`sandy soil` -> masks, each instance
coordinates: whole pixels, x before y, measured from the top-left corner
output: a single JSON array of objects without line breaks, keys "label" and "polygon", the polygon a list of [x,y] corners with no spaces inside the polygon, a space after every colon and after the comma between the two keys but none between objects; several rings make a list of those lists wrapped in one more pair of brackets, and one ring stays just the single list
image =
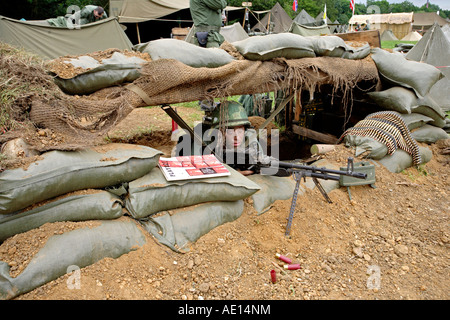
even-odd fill
[{"label": "sandy soil", "polygon": [[[433,159],[421,169],[410,168],[399,174],[391,173],[381,166],[376,166],[376,189],[366,185],[351,188],[351,201],[346,188],[335,189],[329,193],[332,203],[327,203],[318,190],[309,190],[297,200],[290,237],[284,236],[291,200],[276,201],[270,210],[257,216],[250,200],[246,198],[244,212],[237,220],[221,225],[200,238],[185,254],[175,252],[158,242],[149,234],[145,246],[115,259],[107,258],[81,270],[81,289],[68,289],[67,275],[20,296],[16,300],[78,299],[83,300],[102,299],[121,300],[133,299],[174,300],[349,300],[359,299],[400,300],[407,299],[434,300],[450,298],[449,247],[450,178],[449,171],[450,157],[441,151],[450,146],[450,140],[443,140],[427,147],[433,151]],[[169,153],[173,144],[170,138],[171,122],[164,118],[163,110],[157,109],[137,109],[110,134],[112,141],[126,136],[129,142],[146,144]],[[30,252],[49,235],[73,228],[77,223],[47,224],[25,234],[25,238],[11,237],[0,246],[0,260],[17,264],[30,258]],[[328,161],[345,165],[347,157],[352,155],[351,150],[339,145],[336,150],[325,155]],[[283,270],[284,263],[275,257],[276,253],[283,254],[302,266],[297,270]],[[135,138],[125,129],[138,127],[140,132]],[[276,270],[277,282],[271,283],[270,270]],[[145,132],[150,126],[152,133]],[[125,215],[122,219],[132,219]]]}]

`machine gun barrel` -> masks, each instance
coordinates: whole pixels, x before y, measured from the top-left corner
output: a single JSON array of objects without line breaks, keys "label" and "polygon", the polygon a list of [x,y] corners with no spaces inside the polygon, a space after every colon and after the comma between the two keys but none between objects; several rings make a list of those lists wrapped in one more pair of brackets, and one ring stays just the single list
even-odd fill
[{"label": "machine gun barrel", "polygon": [[286,162],[280,161],[272,162],[271,164],[272,166],[277,165],[282,168],[296,170],[303,170],[308,172],[308,176],[314,177],[327,180],[340,180],[339,176],[342,175],[351,176],[356,178],[365,179],[367,178],[367,174],[359,172],[353,172],[353,159],[348,157],[348,163],[346,171],[342,170],[335,170],[322,167],[310,166],[297,164]]}]

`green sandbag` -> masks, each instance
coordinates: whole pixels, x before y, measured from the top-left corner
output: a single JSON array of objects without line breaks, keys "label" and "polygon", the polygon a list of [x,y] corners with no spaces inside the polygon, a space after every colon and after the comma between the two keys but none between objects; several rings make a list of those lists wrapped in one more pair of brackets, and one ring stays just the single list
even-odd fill
[{"label": "green sandbag", "polygon": [[346,147],[355,147],[355,158],[364,154],[364,157],[373,159],[378,160],[386,156],[388,152],[388,149],[386,145],[370,137],[367,137],[355,135],[347,135],[344,139]]},{"label": "green sandbag", "polygon": [[[398,173],[412,166],[413,162],[411,155],[404,151],[398,148],[392,155],[388,155],[378,161],[391,172]],[[425,147],[419,146],[419,150],[422,160],[421,164],[427,163],[431,160],[432,156],[432,151]]]},{"label": "green sandbag", "polygon": [[443,129],[432,125],[427,124],[417,129],[416,129],[411,132],[411,136],[417,141],[419,142],[430,143],[434,143],[439,140],[448,139],[450,138],[449,134]]},{"label": "green sandbag", "polygon": [[185,207],[205,202],[226,201],[235,201],[247,198],[259,190],[259,186],[227,165],[225,165],[232,175],[228,176],[202,179],[175,181],[168,182],[165,178],[160,169],[156,168],[146,175],[129,183],[129,195],[126,199],[125,206],[129,213],[135,218],[143,218],[161,211]]},{"label": "green sandbag", "polygon": [[416,106],[411,107],[411,112],[419,113],[427,116],[433,119],[429,124],[441,128],[445,126],[446,114],[442,110],[431,98],[426,96],[426,97],[419,99]]},{"label": "green sandbag", "polygon": [[400,115],[404,121],[410,131],[412,131],[412,130],[423,126],[431,121],[433,121],[433,119],[429,117],[422,114],[416,113],[413,113],[409,114],[402,114]]},{"label": "green sandbag", "polygon": [[110,220],[118,218],[123,215],[122,200],[118,197],[106,191],[99,190],[95,190],[87,194],[70,195],[55,200],[32,209],[28,209],[15,213],[0,215],[0,242],[16,234],[28,231],[41,226],[46,223],[61,221],[69,221],[104,220]]},{"label": "green sandbag", "polygon": [[227,64],[233,61],[235,59],[223,49],[215,48],[204,48],[187,42],[174,39],[158,39],[142,44],[136,45],[132,48],[136,51],[145,52],[149,54],[152,60],[167,59],[174,59],[194,68],[206,67],[211,68],[219,67]]},{"label": "green sandbag", "polygon": [[279,57],[283,57],[287,59],[297,59],[307,57],[316,57],[315,53],[313,49],[312,42],[308,37],[304,37],[293,33],[282,33],[278,34],[272,34],[261,36],[255,36],[239,41],[232,43],[235,47],[246,59],[251,60],[264,61]]},{"label": "green sandbag", "polygon": [[381,76],[390,82],[404,87],[411,88],[415,91],[417,95],[422,97],[426,95],[434,84],[444,76],[437,68],[426,63],[421,63],[414,61],[407,60],[403,56],[378,48],[373,48],[371,56],[375,63]]},{"label": "green sandbag", "polygon": [[293,194],[295,187],[295,181],[290,177],[281,177],[255,174],[248,176],[249,179],[259,185],[261,188],[260,190],[251,196],[253,201],[253,206],[258,214],[261,214],[268,210],[273,203],[277,200],[286,200],[291,198]]},{"label": "green sandbag", "polygon": [[70,79],[62,78],[55,74],[54,81],[65,93],[73,95],[85,95],[90,94],[104,88],[135,81],[141,74],[141,67],[146,61],[136,57],[128,57],[116,51],[111,58],[102,60],[102,62],[97,65],[86,65],[86,60],[80,59],[85,56],[79,57],[80,61],[74,60],[73,64],[77,65],[78,62],[86,71]]},{"label": "green sandbag", "polygon": [[344,40],[337,36],[312,36],[310,38],[312,42],[314,51],[317,56],[321,56],[340,57],[344,54],[346,45]]},{"label": "green sandbag", "polygon": [[413,90],[397,86],[382,91],[370,92],[366,94],[379,106],[387,110],[397,111],[402,114],[407,114],[411,113],[411,107],[417,105],[417,97]]},{"label": "green sandbag", "polygon": [[150,217],[140,220],[145,229],[157,239],[161,243],[178,252],[184,253],[190,250],[189,246],[194,243],[202,236],[209,232],[213,229],[225,223],[234,221],[241,216],[244,208],[244,204],[243,200],[229,202],[213,202],[184,208],[167,212],[162,215],[155,217]]},{"label": "green sandbag", "polygon": [[39,287],[68,273],[71,267],[75,267],[82,268],[90,265],[104,258],[117,258],[124,254],[137,249],[146,243],[146,239],[144,234],[138,227],[134,221],[127,220],[103,221],[100,226],[93,228],[83,228],[68,232],[61,235],[55,235],[48,239],[47,243],[33,258],[23,272],[13,279],[9,273],[10,266],[5,262],[0,261],[0,299],[10,299]]},{"label": "green sandbag", "polygon": [[11,213],[48,199],[75,191],[86,189],[101,189],[139,178],[151,171],[156,165],[162,152],[149,147],[124,144],[109,144],[105,146],[77,151],[52,151],[42,154],[42,159],[29,165],[26,169],[20,168],[5,171],[0,174],[0,214]]}]

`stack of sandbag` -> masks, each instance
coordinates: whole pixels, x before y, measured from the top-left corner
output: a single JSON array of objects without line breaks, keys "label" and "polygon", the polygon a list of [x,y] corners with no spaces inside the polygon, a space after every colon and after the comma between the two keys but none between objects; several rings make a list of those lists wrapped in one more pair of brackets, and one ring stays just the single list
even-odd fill
[{"label": "stack of sandbag", "polygon": [[[73,95],[85,95],[90,94],[104,88],[132,82],[141,76],[141,67],[148,61],[136,56],[128,56],[120,52],[114,52],[110,58],[96,59],[91,56],[85,55],[79,56],[75,58],[62,58],[49,62],[50,67],[50,72],[54,77],[55,82],[63,92]],[[67,70],[76,70],[76,72],[67,72]]]},{"label": "stack of sandbag", "polygon": [[206,67],[209,68],[214,68],[222,66],[231,62],[235,59],[224,50],[219,48],[205,48],[197,46],[188,42],[175,39],[159,39],[140,44],[134,46],[133,50],[149,54],[152,60],[167,59],[174,59],[194,68]]},{"label": "stack of sandbag", "polygon": [[378,105],[386,110],[392,110],[400,113],[404,119],[413,136],[418,142],[433,143],[441,139],[445,139],[450,138],[443,128],[447,126],[448,122],[448,118],[442,109],[429,94],[435,84],[445,76],[438,69],[431,65],[408,60],[401,56],[396,55],[380,49],[374,49],[372,53],[372,57],[376,64],[381,77],[388,84],[393,85],[388,89],[381,91],[368,93],[369,97]]},{"label": "stack of sandbag", "polygon": [[159,168],[155,168],[144,176],[129,183],[128,195],[125,202],[125,207],[132,217],[142,222],[146,229],[160,241],[174,250],[184,252],[189,250],[189,245],[194,242],[201,236],[217,226],[237,219],[243,212],[243,200],[260,190],[260,186],[253,182],[230,167],[225,165],[230,172],[230,176],[201,179],[174,181],[167,181]]},{"label": "stack of sandbag", "polygon": [[431,151],[427,148],[419,146],[409,130],[407,125],[399,113],[395,111],[381,111],[369,115],[364,119],[358,122],[355,126],[348,129],[341,135],[339,142],[344,141],[346,146],[356,148],[355,152],[355,156],[359,156],[364,155],[365,157],[377,160],[386,167],[389,171],[397,173],[411,166],[417,166],[430,161],[432,156]]},{"label": "stack of sandbag", "polygon": [[292,33],[282,33],[278,34],[271,34],[263,36],[256,36],[231,43],[246,59],[251,60],[264,61],[276,58],[297,59],[308,57],[312,57],[327,56],[354,60],[366,57],[370,52],[370,46],[366,44],[358,48],[352,47],[346,44],[344,40],[336,36],[315,36],[307,37]]},{"label": "stack of sandbag", "polygon": [[0,260],[0,299],[9,299],[38,287],[67,273],[70,266],[82,268],[106,257],[116,258],[125,253],[135,250],[145,242],[145,235],[139,228],[138,223],[124,216],[125,211],[123,199],[126,191],[122,186],[148,173],[157,165],[161,152],[150,147],[124,144],[110,144],[77,151],[51,151],[41,155],[40,159],[24,168],[6,170],[0,174],[0,242],[8,241],[10,238],[20,236],[30,238],[26,234],[48,223],[80,223],[92,221],[97,222],[97,227],[83,229],[75,227],[68,232],[50,237],[43,248],[39,250],[19,276],[11,277],[9,264]]}]

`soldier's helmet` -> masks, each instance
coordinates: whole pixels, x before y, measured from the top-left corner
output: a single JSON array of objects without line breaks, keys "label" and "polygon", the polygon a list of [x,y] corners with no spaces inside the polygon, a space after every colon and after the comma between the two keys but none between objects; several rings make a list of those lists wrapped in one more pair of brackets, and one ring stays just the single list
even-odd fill
[{"label": "soldier's helmet", "polygon": [[251,125],[246,112],[242,105],[236,102],[232,101],[225,101],[215,108],[212,114],[212,127],[216,128],[219,126],[222,114],[221,115],[221,110],[227,113],[222,117],[224,122],[223,123],[223,127],[232,127],[241,126],[250,127]]}]

